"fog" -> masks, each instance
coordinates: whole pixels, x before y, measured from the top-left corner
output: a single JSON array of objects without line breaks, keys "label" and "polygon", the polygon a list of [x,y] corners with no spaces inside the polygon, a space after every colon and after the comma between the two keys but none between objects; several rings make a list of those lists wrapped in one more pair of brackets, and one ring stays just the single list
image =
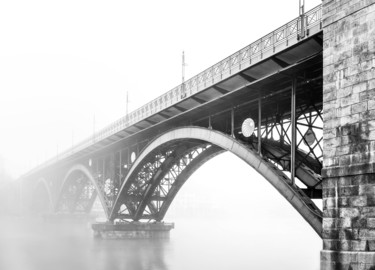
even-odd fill
[{"label": "fog", "polygon": [[225,153],[215,158],[204,165],[188,180],[172,204],[165,221],[175,223],[175,228],[171,232],[170,239],[148,240],[111,240],[95,239],[87,221],[78,223],[73,221],[46,220],[40,217],[3,217],[0,224],[0,269],[18,270],[31,269],[43,270],[56,269],[84,270],[107,269],[130,269],[134,270],[153,269],[296,269],[319,270],[319,254],[321,247],[321,239],[307,223],[275,189],[246,164],[231,154]]},{"label": "fog", "polygon": [[[75,223],[46,221],[41,217],[17,211],[18,195],[9,186],[18,186],[17,178],[34,167],[59,154],[130,111],[173,88],[181,82],[181,53],[185,51],[187,79],[298,16],[298,1],[252,1],[236,0],[228,2],[212,1],[103,1],[70,0],[62,2],[14,0],[1,2],[0,11],[0,124],[0,192],[6,192],[12,200],[0,197],[0,210],[3,214],[0,220],[0,269],[12,270],[87,269],[170,269],[299,269],[318,270],[321,241],[314,231],[277,191],[246,164],[229,154],[220,155],[200,168],[187,182],[174,201],[164,220],[176,223],[169,240],[152,241],[146,240],[127,240],[107,241],[94,239],[88,222]],[[321,0],[306,0],[306,10],[320,4]],[[127,92],[130,102],[126,105]]]}]

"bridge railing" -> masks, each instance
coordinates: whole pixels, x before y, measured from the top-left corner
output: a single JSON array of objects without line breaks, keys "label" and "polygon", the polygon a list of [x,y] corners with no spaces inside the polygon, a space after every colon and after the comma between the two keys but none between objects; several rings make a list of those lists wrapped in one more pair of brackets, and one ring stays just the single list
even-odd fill
[{"label": "bridge railing", "polygon": [[[129,114],[112,123],[82,143],[90,141],[99,141],[138,122],[187,98],[214,84],[219,82],[240,71],[251,64],[260,60],[266,55],[270,53],[274,53],[277,46],[290,39],[297,38],[301,23],[301,16],[286,24],[261,38],[207,69],[178,86],[158,97],[141,107],[133,111]],[[306,29],[311,28],[321,23],[321,4],[306,13],[304,17]]]},{"label": "bridge railing", "polygon": [[281,45],[288,46],[288,42],[297,39],[301,29],[301,20],[304,20],[304,24],[307,31],[321,23],[322,13],[321,4],[313,9],[305,13],[303,17],[299,17],[291,21],[259,39],[212,66],[188,80],[183,84],[176,87],[126,115],[102,129],[83,141],[48,161],[37,168],[35,170],[41,167],[49,165],[49,164],[67,157],[130,126],[189,97],[223,80],[261,60],[272,55]]}]

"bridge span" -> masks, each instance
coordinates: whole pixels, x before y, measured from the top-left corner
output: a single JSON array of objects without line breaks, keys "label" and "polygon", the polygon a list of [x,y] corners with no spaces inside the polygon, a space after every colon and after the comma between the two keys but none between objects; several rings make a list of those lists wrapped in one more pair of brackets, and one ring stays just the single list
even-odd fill
[{"label": "bridge span", "polygon": [[[161,96],[123,117],[86,140],[29,172],[22,179],[23,207],[58,213],[89,213],[97,196],[109,220],[135,220],[161,221],[177,193],[192,173],[208,160],[225,151],[230,151],[253,167],[282,194],[313,228],[321,236],[322,213],[312,200],[322,198],[321,178],[322,160],[322,37],[321,5],[293,20],[214,65]],[[253,118],[256,131],[248,138],[241,131],[241,125],[246,118]]]},{"label": "bridge span", "polygon": [[[321,269],[375,269],[375,189],[374,172],[375,104],[373,100],[375,85],[374,65],[375,1],[353,0],[347,1],[323,0],[323,4],[284,25],[205,70],[196,76],[120,119],[64,153],[29,172],[21,178],[22,206],[24,210],[37,209],[57,213],[88,213],[98,196],[110,225],[117,222],[162,221],[175,196],[193,172],[208,160],[225,151],[230,151],[255,169],[290,203],[323,239],[323,249],[321,253]],[[245,121],[253,122],[254,126],[248,137],[242,128]],[[323,199],[323,212],[315,203],[313,199]]]}]

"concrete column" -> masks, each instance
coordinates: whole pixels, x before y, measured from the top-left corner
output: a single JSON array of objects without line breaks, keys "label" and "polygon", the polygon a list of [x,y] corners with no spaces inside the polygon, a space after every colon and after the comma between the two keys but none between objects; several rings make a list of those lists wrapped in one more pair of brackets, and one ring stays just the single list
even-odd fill
[{"label": "concrete column", "polygon": [[324,161],[324,166],[322,174],[324,178],[323,189],[323,249],[321,253],[321,270],[338,269],[375,269],[375,4],[375,0],[323,0],[323,20],[324,38],[323,71],[324,80],[323,91],[324,131],[323,135],[324,143],[323,151]]}]

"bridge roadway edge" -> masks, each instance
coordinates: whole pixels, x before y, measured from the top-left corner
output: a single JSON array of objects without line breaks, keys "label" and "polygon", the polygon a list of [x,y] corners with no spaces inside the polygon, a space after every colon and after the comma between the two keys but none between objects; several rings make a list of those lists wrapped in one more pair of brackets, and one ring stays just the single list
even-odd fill
[{"label": "bridge roadway edge", "polygon": [[375,159],[375,103],[374,99],[375,87],[375,74],[374,70],[375,56],[375,0],[323,0],[322,12],[323,16],[323,108],[324,112],[323,151],[324,160],[322,175],[324,180],[323,185],[323,249],[321,253],[321,270],[355,269],[375,270]]}]

